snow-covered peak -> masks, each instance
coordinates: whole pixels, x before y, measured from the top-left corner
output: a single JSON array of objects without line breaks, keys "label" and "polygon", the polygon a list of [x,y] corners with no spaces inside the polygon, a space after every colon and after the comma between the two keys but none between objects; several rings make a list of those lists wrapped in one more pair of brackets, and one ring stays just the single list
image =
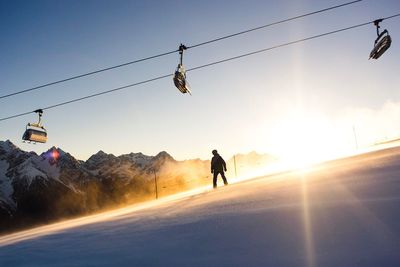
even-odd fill
[{"label": "snow-covered peak", "polygon": [[5,140],[7,141],[0,141],[0,153],[7,153],[7,154],[14,151],[19,150],[19,148],[13,144],[10,140]]},{"label": "snow-covered peak", "polygon": [[122,160],[126,160],[131,162],[137,165],[146,166],[151,163],[151,162],[153,158],[154,157],[145,155],[143,153],[139,152],[138,153],[134,153],[126,154],[119,156],[118,158]]},{"label": "snow-covered peak", "polygon": [[107,160],[113,159],[116,157],[112,154],[108,154],[101,150],[94,154],[86,161],[86,163],[91,164],[98,164],[103,162]]},{"label": "snow-covered peak", "polygon": [[153,157],[152,156],[148,156],[144,154],[141,152],[136,153],[132,152],[128,154],[124,154],[119,157],[123,158],[121,157],[125,158],[138,159],[145,159],[149,160]]},{"label": "snow-covered peak", "polygon": [[136,153],[125,154],[118,157],[119,159],[130,162],[143,167],[149,166],[159,162],[159,163],[167,161],[174,161],[174,159],[167,152],[163,151],[154,156],[149,156],[144,154],[140,152]]},{"label": "snow-covered peak", "polygon": [[102,150],[100,150],[95,154],[93,155],[101,156],[105,156],[109,155]]},{"label": "snow-covered peak", "polygon": [[174,158],[169,154],[165,151],[162,151],[158,153],[154,158],[154,160],[158,160],[160,159],[165,160],[169,160],[174,161]]},{"label": "snow-covered peak", "polygon": [[72,155],[67,152],[66,152],[59,148],[53,147],[41,154],[41,158],[44,159],[50,163],[51,165],[56,164],[59,166],[68,166],[72,168],[77,166],[78,162]]},{"label": "snow-covered peak", "polygon": [[72,157],[69,153],[64,151],[60,148],[58,148],[54,146],[52,147],[45,152],[40,155],[42,156],[49,155],[53,154],[53,155],[57,154],[57,157],[63,157],[67,156],[68,157]]}]

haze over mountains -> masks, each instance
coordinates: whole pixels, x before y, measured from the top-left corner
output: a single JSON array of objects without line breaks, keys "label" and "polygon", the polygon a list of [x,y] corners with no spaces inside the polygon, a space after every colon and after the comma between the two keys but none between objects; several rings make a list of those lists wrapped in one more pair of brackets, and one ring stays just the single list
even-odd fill
[{"label": "haze over mountains", "polygon": [[[11,142],[7,141],[0,141],[0,232],[12,229],[28,227],[37,224],[41,224],[68,217],[82,215],[105,209],[155,198],[155,178],[157,178],[158,194],[162,196],[211,183],[209,160],[200,159],[177,161],[164,150],[155,156],[148,156],[141,153],[133,153],[117,156],[100,151],[92,156],[86,161],[77,160],[70,154],[59,148],[53,147],[40,155],[33,152],[27,152],[20,149]],[[246,155],[237,155],[236,160],[242,172],[247,168],[268,164],[276,159],[268,155],[262,155],[252,152]],[[231,176],[233,176],[233,159],[227,161]]]}]

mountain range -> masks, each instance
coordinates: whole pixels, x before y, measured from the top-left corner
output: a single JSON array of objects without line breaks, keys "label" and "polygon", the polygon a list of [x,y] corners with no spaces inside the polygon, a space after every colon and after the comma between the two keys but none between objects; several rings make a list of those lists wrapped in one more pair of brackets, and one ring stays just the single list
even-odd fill
[{"label": "mountain range", "polygon": [[[209,161],[197,159],[192,160],[178,161],[166,152],[162,151],[155,156],[148,156],[141,153],[133,153],[117,156],[100,151],[93,155],[86,161],[78,160],[68,153],[59,148],[53,147],[39,155],[34,152],[27,152],[20,149],[8,140],[0,142],[0,232],[28,227],[39,224],[44,224],[55,220],[92,213],[104,209],[155,198],[155,181],[157,180],[157,194],[162,196],[208,184],[211,182]],[[273,157],[252,152],[246,155],[238,155],[236,159],[247,166],[251,163],[264,164],[275,160]],[[232,159],[227,162],[229,167],[232,163]]]}]

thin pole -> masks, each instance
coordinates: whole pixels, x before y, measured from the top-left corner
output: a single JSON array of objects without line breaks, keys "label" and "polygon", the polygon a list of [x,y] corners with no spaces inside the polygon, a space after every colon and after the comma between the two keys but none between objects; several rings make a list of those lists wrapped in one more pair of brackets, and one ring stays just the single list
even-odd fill
[{"label": "thin pole", "polygon": [[157,181],[157,177],[156,172],[157,171],[153,170],[154,174],[155,187],[155,191],[156,199],[158,199],[158,192]]},{"label": "thin pole", "polygon": [[237,179],[237,174],[236,161],[236,155],[233,156],[234,162],[235,176]]},{"label": "thin pole", "polygon": [[356,132],[355,125],[353,125],[353,132],[355,140],[356,151],[357,149],[358,151],[358,144]]}]

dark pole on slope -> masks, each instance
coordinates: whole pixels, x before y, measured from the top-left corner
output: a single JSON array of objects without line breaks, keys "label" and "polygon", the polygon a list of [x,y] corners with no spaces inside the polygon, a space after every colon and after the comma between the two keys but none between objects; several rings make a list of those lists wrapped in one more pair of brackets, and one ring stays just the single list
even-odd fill
[{"label": "dark pole on slope", "polygon": [[158,192],[157,181],[157,177],[156,172],[157,171],[153,170],[154,174],[155,188],[155,194],[157,200],[158,198]]}]

